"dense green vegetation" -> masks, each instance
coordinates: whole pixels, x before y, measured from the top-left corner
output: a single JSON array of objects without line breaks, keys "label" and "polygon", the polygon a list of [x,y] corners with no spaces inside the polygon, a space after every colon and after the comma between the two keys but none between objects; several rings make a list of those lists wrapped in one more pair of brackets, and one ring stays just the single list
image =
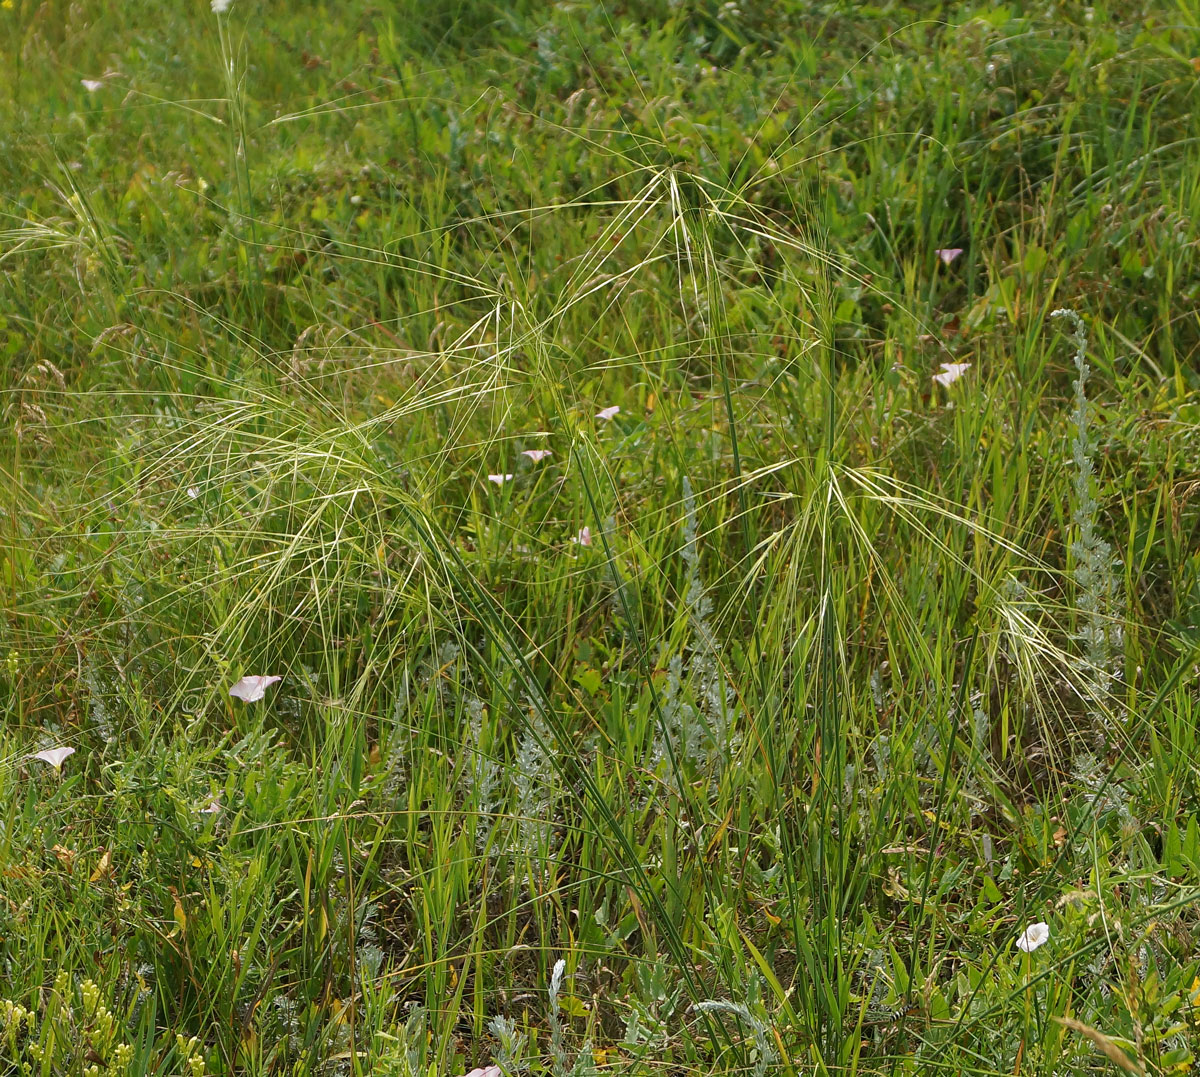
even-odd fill
[{"label": "dense green vegetation", "polygon": [[[0,404],[0,1073],[456,1075],[492,1063],[511,1073],[993,1074],[1184,1073],[1200,1053],[1198,706],[1200,459],[1200,8],[1191,0],[1096,4],[654,0],[598,3],[236,0],[220,15],[206,2],[6,0],[0,6]],[[256,701],[229,695],[243,676],[279,676]]]}]

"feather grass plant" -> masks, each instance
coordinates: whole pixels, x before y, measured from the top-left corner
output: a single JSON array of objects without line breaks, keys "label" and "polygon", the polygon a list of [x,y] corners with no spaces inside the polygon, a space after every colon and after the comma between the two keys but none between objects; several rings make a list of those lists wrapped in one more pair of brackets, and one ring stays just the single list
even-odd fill
[{"label": "feather grass plant", "polygon": [[[1193,662],[1195,391],[1187,365],[1194,256],[1196,120],[1179,77],[1195,18],[1152,30],[1144,20],[947,8],[944,25],[812,7],[406,6],[391,23],[357,0],[318,22],[306,11],[111,9],[83,0],[79,20],[0,8],[22,70],[1,75],[0,350],[10,374],[6,402],[0,765],[0,1068],[62,1072],[262,1074],[701,1073],[1087,1072],[1097,1034],[1148,1073],[1189,1065],[1199,840],[1188,810],[1196,780]],[[1076,334],[1071,411],[1043,337],[1070,284]],[[1080,769],[1079,713],[1104,731],[1104,758]],[[260,700],[230,698],[246,673],[282,677]],[[1015,942],[1027,923],[1048,923],[1051,941],[1025,956]],[[60,778],[29,756],[70,745]]]}]

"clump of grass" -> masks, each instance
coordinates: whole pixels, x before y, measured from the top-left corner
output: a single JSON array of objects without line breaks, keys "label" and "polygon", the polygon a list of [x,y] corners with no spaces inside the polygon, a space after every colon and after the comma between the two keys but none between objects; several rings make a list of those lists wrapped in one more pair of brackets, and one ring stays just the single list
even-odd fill
[{"label": "clump of grass", "polygon": [[[1196,20],[947,8],[940,24],[915,5],[848,14],[790,2],[764,8],[452,4],[388,22],[365,0],[349,0],[319,23],[301,4],[262,22],[241,2],[222,13],[81,0],[77,19],[17,2],[0,19],[19,64],[0,72],[0,353],[9,367],[0,481],[0,771],[2,1067],[46,1073],[457,1074],[491,1058],[505,1073],[684,1072],[1072,1072],[1092,1065],[1091,1027],[1149,1073],[1188,1065],[1200,848],[1188,793],[1197,783],[1191,604],[1197,590],[1194,326],[1200,132],[1186,59]],[[1064,440],[1043,331],[1051,310],[1076,329],[1070,467],[1054,467]],[[281,675],[265,699],[229,696],[244,672]],[[1013,949],[1024,924],[1046,921],[1052,936],[1035,954]],[[1096,742],[1069,765],[1081,698]],[[76,753],[51,765],[33,753],[69,745]],[[1068,280],[1080,314],[1056,310]]]}]

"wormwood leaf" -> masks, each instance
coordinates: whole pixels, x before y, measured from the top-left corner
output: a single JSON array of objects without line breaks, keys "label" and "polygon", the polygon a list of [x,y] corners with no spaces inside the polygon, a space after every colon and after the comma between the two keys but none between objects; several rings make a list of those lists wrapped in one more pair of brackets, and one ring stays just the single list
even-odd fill
[{"label": "wormwood leaf", "polygon": [[1118,1066],[1127,1072],[1144,1075],[1146,1072],[1144,1066],[1136,1060],[1129,1057],[1115,1041],[1098,1030],[1073,1018],[1053,1016],[1055,1022],[1083,1035],[1093,1042],[1097,1049]]}]

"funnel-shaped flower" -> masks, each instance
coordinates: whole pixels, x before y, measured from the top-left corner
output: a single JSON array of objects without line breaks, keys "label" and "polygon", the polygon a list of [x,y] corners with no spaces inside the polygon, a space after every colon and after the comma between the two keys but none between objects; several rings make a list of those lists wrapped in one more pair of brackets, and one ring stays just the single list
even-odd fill
[{"label": "funnel-shaped flower", "polygon": [[948,387],[960,378],[970,367],[971,363],[942,363],[939,373],[933,375],[933,380],[944,387]]},{"label": "funnel-shaped flower", "polygon": [[33,754],[32,758],[43,761],[54,767],[55,771],[60,773],[65,760],[75,753],[76,749],[72,747],[56,747],[49,749],[43,750]]},{"label": "funnel-shaped flower", "polygon": [[247,703],[257,702],[263,699],[267,688],[281,680],[282,676],[244,676],[228,690],[232,697],[240,699]]},{"label": "funnel-shaped flower", "polygon": [[1048,941],[1050,933],[1049,925],[1043,921],[1029,924],[1016,940],[1017,947],[1024,952],[1030,953],[1038,948]]}]

